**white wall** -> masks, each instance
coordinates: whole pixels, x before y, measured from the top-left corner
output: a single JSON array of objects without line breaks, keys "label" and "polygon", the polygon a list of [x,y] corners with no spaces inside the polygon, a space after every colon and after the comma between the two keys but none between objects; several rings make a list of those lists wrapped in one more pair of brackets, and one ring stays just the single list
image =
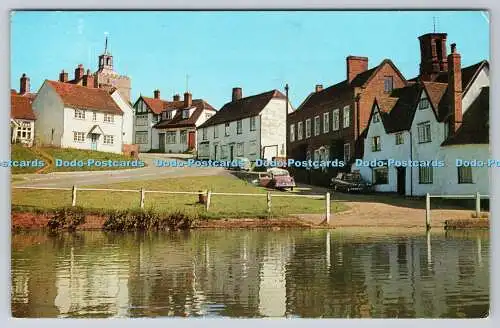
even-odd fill
[{"label": "white wall", "polygon": [[134,108],[126,101],[117,90],[110,95],[123,112],[122,127],[122,131],[123,135],[122,139],[124,144],[134,144],[134,119],[135,117],[134,112]]},{"label": "white wall", "polygon": [[[91,140],[88,134],[93,127],[97,125],[102,129],[103,133],[97,141],[97,151],[120,153],[122,152],[122,121],[123,119],[122,115],[114,115],[114,123],[104,122],[104,112],[97,112],[96,119],[94,122],[92,112],[91,110],[86,110],[85,119],[80,119],[74,118],[74,108],[64,107],[64,129],[61,147],[75,148],[80,149],[86,149],[91,150]],[[85,132],[85,142],[75,142],[73,132]],[[114,135],[114,143],[111,145],[104,144],[104,135]]]},{"label": "white wall", "polygon": [[[36,118],[35,125],[35,138],[41,145],[49,145],[60,146],[64,128],[63,108],[64,108],[63,102],[54,89],[45,82],[40,89],[32,105],[33,110]],[[52,135],[52,128],[54,132]]]},{"label": "white wall", "polygon": [[462,102],[462,110],[464,113],[481,92],[481,88],[490,85],[489,80],[489,70],[487,67],[483,67],[483,69],[481,70],[471,86],[470,87],[467,92],[464,96]]},{"label": "white wall", "polygon": [[[273,98],[266,106],[261,113],[261,147],[272,146],[277,145],[277,155],[273,148],[265,148],[266,151],[268,149],[272,151],[268,153],[265,151],[263,158],[270,159],[275,156],[283,157],[287,155],[286,148],[287,123],[286,100],[282,99]],[[292,108],[290,104],[288,108]]]}]

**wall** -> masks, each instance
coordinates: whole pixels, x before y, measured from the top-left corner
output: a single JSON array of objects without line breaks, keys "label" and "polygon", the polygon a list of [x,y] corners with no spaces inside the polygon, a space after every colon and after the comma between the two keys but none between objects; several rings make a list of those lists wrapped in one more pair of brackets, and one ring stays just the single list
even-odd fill
[{"label": "wall", "polygon": [[[147,132],[147,142],[143,144],[139,143],[138,145],[141,152],[146,152],[152,149],[156,149],[151,145],[153,144],[152,140],[153,130],[152,128],[153,124],[152,120],[154,115],[147,109],[147,105],[140,99],[135,105],[134,107],[136,111],[135,115],[147,115],[146,125],[138,125],[138,123],[141,123],[140,120],[134,119],[134,126],[135,126],[134,130],[133,143],[137,143],[136,136],[137,132]],[[158,134],[156,133],[155,143],[158,150]]]},{"label": "wall", "polygon": [[467,92],[463,98],[462,103],[462,109],[464,113],[466,110],[479,95],[482,87],[490,85],[489,80],[489,70],[487,67],[483,67],[483,69],[481,70],[473,83],[467,91]]},{"label": "wall", "polygon": [[[282,157],[286,156],[287,130],[287,126],[286,122],[287,118],[286,105],[286,99],[281,99],[273,98],[265,107],[261,113],[260,117],[261,125],[261,146],[264,150],[264,157],[270,160],[276,156]],[[274,146],[277,145],[277,151],[273,148],[263,148],[269,146]]]},{"label": "wall", "polygon": [[134,110],[132,106],[125,100],[119,92],[114,91],[111,96],[123,112],[123,121],[122,119],[123,124],[122,128],[123,136],[123,144],[134,144]]},{"label": "wall", "polygon": [[[44,145],[48,145],[61,146],[61,139],[64,131],[63,122],[63,105],[62,101],[55,91],[46,83],[44,83],[38,92],[37,96],[33,102],[32,107],[37,120],[35,122],[35,142]],[[54,133],[52,135],[52,129],[54,129]]]}]

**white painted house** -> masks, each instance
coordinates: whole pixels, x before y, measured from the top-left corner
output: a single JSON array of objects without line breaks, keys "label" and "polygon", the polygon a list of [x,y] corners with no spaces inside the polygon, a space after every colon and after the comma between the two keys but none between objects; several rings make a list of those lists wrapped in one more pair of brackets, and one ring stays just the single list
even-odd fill
[{"label": "white painted house", "polygon": [[86,86],[46,80],[40,89],[33,103],[33,110],[37,118],[35,125],[35,136],[42,145],[48,145],[65,148],[75,148],[117,153],[122,153],[124,146],[130,142],[133,134],[133,111],[131,106],[121,98],[120,94],[115,90],[108,91]]},{"label": "white painted house", "polygon": [[273,90],[263,93],[243,98],[241,88],[233,88],[232,101],[224,105],[217,113],[198,128],[201,138],[198,138],[198,158],[202,159],[223,160],[232,160],[237,157],[244,157],[252,161],[262,158],[270,160],[274,157],[286,157],[286,130],[287,108],[291,112],[292,106],[287,104],[287,97],[277,90]]},{"label": "white painted house", "polygon": [[[396,89],[386,97],[380,97],[375,101],[365,139],[363,161],[362,165],[378,159],[383,166],[354,165],[351,169],[359,171],[364,179],[373,183],[377,192],[397,192],[405,195],[422,196],[427,193],[436,194],[472,194],[476,192],[488,195],[489,187],[488,169],[484,167],[457,167],[456,160],[461,158],[467,160],[485,160],[490,158],[488,131],[489,121],[489,68],[488,63],[484,61],[462,69],[460,57],[453,43],[452,51],[447,60],[447,72],[441,72],[431,81],[422,79],[403,88]],[[389,163],[390,159],[404,161],[431,161],[430,165],[425,167],[420,164],[402,167],[396,163]]]}]

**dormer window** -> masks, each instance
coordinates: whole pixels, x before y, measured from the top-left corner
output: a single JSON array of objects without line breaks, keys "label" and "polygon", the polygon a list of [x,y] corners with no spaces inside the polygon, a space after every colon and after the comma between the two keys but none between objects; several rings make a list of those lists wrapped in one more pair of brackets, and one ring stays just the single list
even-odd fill
[{"label": "dormer window", "polygon": [[380,116],[378,112],[374,113],[373,119],[373,123],[376,123],[380,121]]},{"label": "dormer window", "polygon": [[184,119],[185,119],[189,118],[190,114],[189,116],[190,112],[189,109],[185,109],[187,110],[183,110],[182,117]]},{"label": "dormer window", "polygon": [[425,109],[429,107],[429,100],[426,98],[422,98],[419,103],[419,109]]}]

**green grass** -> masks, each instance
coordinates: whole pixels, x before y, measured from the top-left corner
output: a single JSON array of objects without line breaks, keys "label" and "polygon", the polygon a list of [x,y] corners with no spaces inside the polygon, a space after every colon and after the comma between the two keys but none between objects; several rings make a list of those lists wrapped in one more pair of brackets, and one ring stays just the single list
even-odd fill
[{"label": "green grass", "polygon": [[[137,192],[77,191],[77,205],[91,209],[137,209],[140,205],[140,187],[150,190],[187,191],[209,190],[219,192],[258,193],[264,196],[230,196],[216,195],[212,196],[209,212],[205,212],[204,205],[198,204],[198,195],[168,194],[160,194],[146,193],[145,202],[145,208],[163,212],[172,212],[181,210],[187,213],[202,214],[206,217],[220,218],[243,217],[267,217],[267,201],[265,195],[267,191],[237,178],[225,176],[205,176],[199,177],[172,178],[157,180],[135,181],[96,186],[96,188],[131,189],[137,190]],[[27,208],[58,208],[71,205],[71,191],[35,190],[14,189],[12,193],[12,205]],[[325,200],[289,197],[272,197],[272,217],[282,217],[293,214],[324,213]],[[334,213],[347,209],[347,206],[339,202],[332,202],[330,211]],[[281,193],[279,190],[272,193]]]},{"label": "green grass", "polygon": [[[37,159],[40,160],[44,160],[44,158],[34,152],[31,148],[25,147],[19,144],[11,144],[11,160],[16,161],[32,161]],[[11,174],[28,173],[33,173],[40,168],[38,167],[11,167]]]}]

